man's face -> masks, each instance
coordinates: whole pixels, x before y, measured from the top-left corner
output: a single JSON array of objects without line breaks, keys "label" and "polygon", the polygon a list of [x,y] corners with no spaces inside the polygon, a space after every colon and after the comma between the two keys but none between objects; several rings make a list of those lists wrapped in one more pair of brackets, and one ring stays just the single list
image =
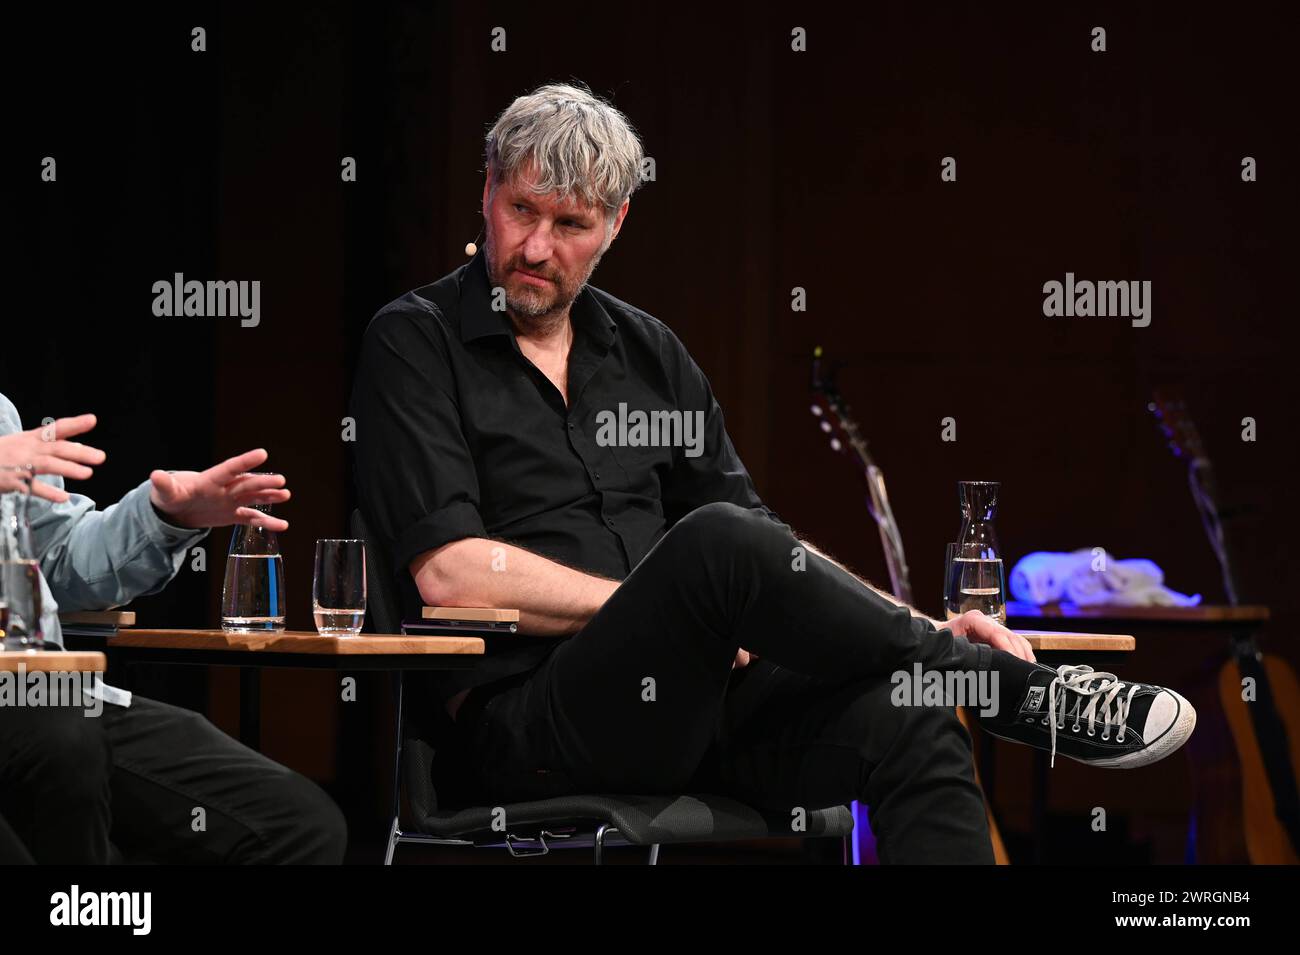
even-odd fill
[{"label": "man's face", "polygon": [[530,191],[532,172],[530,168],[512,180],[503,181],[492,191],[490,173],[484,189],[485,253],[490,282],[505,289],[506,303],[511,313],[522,318],[543,319],[564,314],[591,275],[605,250],[618,232],[628,207],[626,200],[618,212],[611,230],[607,228],[607,216],[603,207],[582,206],[573,197],[561,204],[555,195],[539,196]]}]

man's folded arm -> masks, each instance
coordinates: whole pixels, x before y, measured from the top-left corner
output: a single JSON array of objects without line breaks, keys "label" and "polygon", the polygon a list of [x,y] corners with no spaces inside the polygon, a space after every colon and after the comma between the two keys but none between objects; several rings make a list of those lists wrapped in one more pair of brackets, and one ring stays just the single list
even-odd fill
[{"label": "man's folded arm", "polygon": [[589,575],[508,543],[481,537],[459,539],[418,555],[409,566],[424,605],[511,608],[520,610],[520,632],[544,636],[575,633],[594,615],[619,585],[617,581]]},{"label": "man's folded arm", "polygon": [[588,575],[512,545],[490,539],[479,510],[480,492],[476,465],[464,431],[444,341],[434,316],[392,311],[378,316],[366,331],[351,408],[357,424],[356,475],[363,512],[380,538],[391,543],[393,568],[410,572],[424,606],[476,606],[520,609],[520,631],[540,635],[560,635],[579,630],[617,586],[617,582]]}]

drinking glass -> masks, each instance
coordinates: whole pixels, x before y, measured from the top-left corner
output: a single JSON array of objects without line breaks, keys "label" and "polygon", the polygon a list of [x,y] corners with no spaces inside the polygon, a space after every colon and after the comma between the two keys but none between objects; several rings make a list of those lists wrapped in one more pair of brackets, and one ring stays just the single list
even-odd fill
[{"label": "drinking glass", "polygon": [[43,645],[41,583],[40,570],[32,547],[29,518],[30,488],[34,476],[33,467],[0,467],[0,647],[7,650],[25,650],[40,649]]},{"label": "drinking glass", "polygon": [[366,605],[365,541],[361,539],[323,539],[317,541],[313,585],[313,611],[316,628],[323,636],[355,636],[360,633],[364,621]]},{"label": "drinking glass", "polygon": [[945,565],[944,606],[947,620],[973,609],[985,614],[1005,626],[1006,620],[1006,591],[1002,559],[989,556],[989,552],[977,544],[949,543],[946,548]]}]

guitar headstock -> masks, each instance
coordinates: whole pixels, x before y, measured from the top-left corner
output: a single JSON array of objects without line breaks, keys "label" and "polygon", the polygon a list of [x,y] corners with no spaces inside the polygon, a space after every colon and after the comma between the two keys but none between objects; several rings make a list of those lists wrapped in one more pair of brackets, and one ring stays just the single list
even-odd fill
[{"label": "guitar headstock", "polygon": [[832,450],[839,452],[851,451],[856,453],[861,464],[868,465],[865,440],[861,436],[860,428],[851,416],[850,410],[829,377],[824,376],[821,365],[824,350],[818,345],[814,350],[812,367],[811,388],[812,397],[810,411],[817,421],[819,428],[827,438]]},{"label": "guitar headstock", "polygon": [[1148,408],[1156,418],[1172,452],[1177,457],[1193,461],[1201,461],[1206,457],[1199,433],[1187,410],[1185,400],[1177,390],[1156,390]]}]

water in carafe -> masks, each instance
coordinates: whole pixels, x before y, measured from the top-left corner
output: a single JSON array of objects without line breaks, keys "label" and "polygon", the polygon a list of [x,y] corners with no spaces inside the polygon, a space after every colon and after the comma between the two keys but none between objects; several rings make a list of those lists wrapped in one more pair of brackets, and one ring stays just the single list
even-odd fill
[{"label": "water in carafe", "polygon": [[[276,532],[248,525],[237,525],[234,530],[226,563],[222,600],[222,629],[236,632],[255,632],[283,630],[285,626],[285,592],[283,563]],[[271,504],[252,505],[261,512],[271,514]]]}]

